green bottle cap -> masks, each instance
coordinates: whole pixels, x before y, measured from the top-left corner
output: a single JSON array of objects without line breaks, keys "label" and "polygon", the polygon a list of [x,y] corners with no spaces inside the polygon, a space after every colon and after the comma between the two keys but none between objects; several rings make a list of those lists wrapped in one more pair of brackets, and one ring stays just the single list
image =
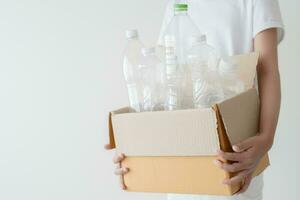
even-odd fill
[{"label": "green bottle cap", "polygon": [[175,4],[174,7],[175,11],[187,11],[188,9],[188,5],[186,4]]}]

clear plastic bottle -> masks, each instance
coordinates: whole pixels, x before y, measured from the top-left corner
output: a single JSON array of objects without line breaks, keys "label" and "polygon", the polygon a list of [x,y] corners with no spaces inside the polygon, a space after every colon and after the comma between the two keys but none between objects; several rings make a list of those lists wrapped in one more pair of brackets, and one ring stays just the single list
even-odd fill
[{"label": "clear plastic bottle", "polygon": [[[184,108],[188,108],[192,107],[192,86],[189,68],[187,64],[187,52],[190,47],[189,38],[193,36],[201,35],[201,32],[189,16],[188,13],[188,4],[182,3],[174,3],[174,16],[169,24],[166,29],[164,34],[166,54],[168,54],[173,51],[177,59],[178,66],[183,74],[182,86],[183,94],[182,99],[183,97],[182,106]],[[174,46],[170,46],[171,43]]]},{"label": "clear plastic bottle", "polygon": [[202,108],[209,107],[218,102],[222,101],[224,98],[223,90],[221,80],[217,68],[219,59],[216,50],[211,46],[207,44],[206,38],[205,34],[201,36],[195,36],[190,38],[192,47],[189,51],[188,56],[188,62],[190,67],[191,73],[191,77],[193,85],[193,104],[195,108]]},{"label": "clear plastic bottle", "polygon": [[138,32],[137,30],[127,30],[126,33],[127,44],[125,48],[124,54],[123,67],[123,71],[128,91],[129,100],[130,106],[134,111],[139,112],[143,111],[142,110],[142,93],[139,73],[138,64],[140,63],[142,55],[141,54],[141,50],[143,47],[143,45],[139,39]]},{"label": "clear plastic bottle", "polygon": [[219,70],[222,80],[223,89],[224,93],[224,99],[228,99],[233,97],[245,91],[245,85],[243,81],[238,77],[237,69],[237,65],[235,63],[228,59],[225,58],[220,61]]},{"label": "clear plastic bottle", "polygon": [[139,71],[141,83],[142,91],[142,107],[143,111],[150,111],[163,110],[163,92],[162,88],[163,74],[163,68],[161,62],[156,55],[155,49],[154,47],[152,48],[142,48],[142,54],[143,56],[140,64],[139,65]]},{"label": "clear plastic bottle", "polygon": [[188,14],[188,4],[179,3],[175,3],[174,6],[174,15],[172,19],[168,25],[164,33],[164,38],[166,43],[173,43],[175,49],[174,50],[178,60],[179,65],[184,64],[186,64],[187,60],[187,52],[190,47],[190,43],[189,38],[193,37],[191,36],[196,36],[201,35],[201,33],[199,29],[192,20]]},{"label": "clear plastic bottle", "polygon": [[166,92],[165,101],[165,110],[177,110],[182,108],[182,84],[181,86],[182,80],[182,73],[178,67],[177,58],[175,55],[168,55],[166,58],[165,68],[166,72],[165,85],[165,94]]}]

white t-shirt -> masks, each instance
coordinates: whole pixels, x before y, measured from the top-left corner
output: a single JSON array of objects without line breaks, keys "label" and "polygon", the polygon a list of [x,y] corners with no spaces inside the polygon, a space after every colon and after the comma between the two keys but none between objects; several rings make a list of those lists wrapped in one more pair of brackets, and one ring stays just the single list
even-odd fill
[{"label": "white t-shirt", "polygon": [[[208,43],[217,49],[221,55],[227,56],[245,53],[253,51],[253,38],[261,31],[271,28],[278,28],[278,43],[283,39],[284,33],[283,24],[279,7],[277,0],[188,0],[189,7],[187,12],[203,34],[207,35],[207,39]],[[173,8],[174,2],[177,0],[169,0],[167,6],[166,11],[161,30],[158,43],[159,45],[163,45],[164,41],[163,37],[164,31],[174,15]]]},{"label": "white t-shirt", "polygon": [[[220,55],[227,56],[246,53],[253,51],[253,39],[261,31],[271,28],[278,28],[278,43],[284,38],[284,31],[283,24],[279,7],[277,0],[188,0],[189,7],[188,12],[193,21],[199,28],[201,32],[207,36],[207,42],[219,51]],[[194,195],[168,195],[168,200],[251,200],[262,200],[263,178],[263,174],[253,179],[247,191],[240,195],[236,195],[231,197]],[[167,6],[165,17],[163,21],[158,43],[160,45],[164,45],[164,31],[171,20],[173,16],[173,5],[175,0],[169,0]]]}]

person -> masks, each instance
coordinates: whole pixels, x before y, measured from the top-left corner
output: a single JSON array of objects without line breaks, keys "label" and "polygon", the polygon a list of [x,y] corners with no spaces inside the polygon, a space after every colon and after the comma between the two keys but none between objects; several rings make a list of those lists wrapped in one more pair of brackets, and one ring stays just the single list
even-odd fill
[{"label": "person", "polygon": [[[229,179],[224,179],[223,184],[232,184],[243,181],[243,185],[237,194],[229,197],[221,196],[187,195],[182,195],[168,194],[168,200],[241,200],[261,200],[263,197],[263,175],[252,178],[252,174],[259,161],[272,147],[279,114],[281,97],[280,82],[280,77],[278,63],[277,46],[284,37],[284,28],[281,16],[279,5],[277,0],[191,0],[188,2],[189,8],[189,14],[202,33],[208,35],[208,43],[217,48],[222,56],[227,56],[246,53],[256,51],[260,54],[257,70],[257,79],[260,101],[260,119],[259,134],[233,146],[233,153],[219,151],[218,155],[220,159],[216,160],[215,164],[222,169],[229,172],[238,172],[235,176]],[[163,45],[163,32],[173,16],[173,7],[174,1],[170,0],[167,5],[165,16],[162,25],[161,32],[158,43]],[[121,176],[121,188],[126,189],[123,181],[122,176],[131,170],[121,167],[121,163],[125,156],[122,154],[115,156],[113,160],[118,165],[114,173]],[[223,160],[237,161],[233,164],[227,164],[220,161]]]}]

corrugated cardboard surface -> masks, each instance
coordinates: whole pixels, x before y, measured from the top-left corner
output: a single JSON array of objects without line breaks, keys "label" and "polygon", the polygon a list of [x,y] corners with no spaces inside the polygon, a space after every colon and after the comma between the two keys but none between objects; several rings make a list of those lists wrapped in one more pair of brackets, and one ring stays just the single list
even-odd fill
[{"label": "corrugated cardboard surface", "polygon": [[215,155],[217,151],[220,147],[217,130],[217,121],[215,111],[210,108],[208,109],[197,109],[187,110],[155,112],[118,114],[112,114],[112,118],[114,134],[118,151],[123,153],[128,156],[188,156],[211,155]]},{"label": "corrugated cardboard surface", "polygon": [[109,137],[109,143],[111,148],[116,148],[115,141],[114,131],[113,128],[112,123],[113,125],[112,120],[112,115],[117,114],[128,113],[132,110],[128,107],[124,107],[126,108],[122,108],[115,111],[110,112],[109,114],[108,121]]},{"label": "corrugated cardboard surface", "polygon": [[[214,156],[202,156],[200,157],[127,157],[122,165],[130,168],[130,172],[124,176],[125,184],[127,187],[128,191],[143,192],[173,193],[190,194],[199,194],[222,195],[231,195],[238,191],[241,185],[228,186],[221,183],[222,179],[229,177],[228,173],[220,169],[213,164],[213,160],[217,158]],[[268,156],[266,155],[261,161],[256,170],[253,176],[260,174],[269,164]]]},{"label": "corrugated cardboard surface", "polygon": [[259,113],[259,98],[256,89],[250,89],[249,91],[235,97],[229,100],[223,102],[218,105],[225,127],[227,134],[231,143],[232,144],[236,144],[252,136],[254,136],[258,133]]},{"label": "corrugated cardboard surface", "polygon": [[213,160],[217,157],[213,156],[209,157],[202,156],[200,157],[130,157],[126,158],[122,165],[130,168],[130,172],[124,176],[125,181],[128,191],[138,191],[149,192],[170,193],[195,194],[207,194],[230,194],[230,189],[221,183],[222,179],[226,177],[226,173],[218,168],[213,164]]}]

